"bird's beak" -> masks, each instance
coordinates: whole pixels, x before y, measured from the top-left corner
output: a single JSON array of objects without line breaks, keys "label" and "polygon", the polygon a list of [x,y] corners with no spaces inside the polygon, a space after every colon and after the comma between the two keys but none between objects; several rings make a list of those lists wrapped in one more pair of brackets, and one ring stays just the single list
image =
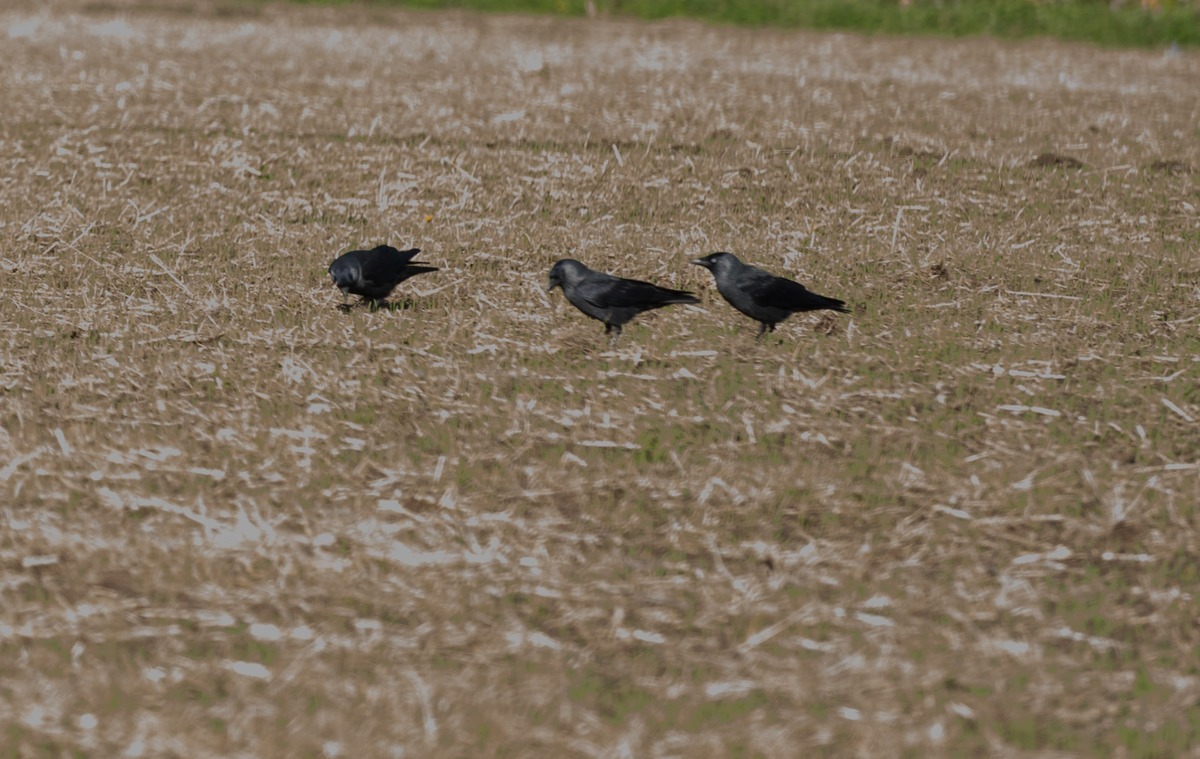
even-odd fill
[{"label": "bird's beak", "polygon": [[698,259],[690,261],[690,264],[700,266],[708,269],[708,262],[702,259]]},{"label": "bird's beak", "polygon": [[555,288],[560,286],[559,283],[553,282],[549,282],[546,291],[547,293],[552,292]]}]

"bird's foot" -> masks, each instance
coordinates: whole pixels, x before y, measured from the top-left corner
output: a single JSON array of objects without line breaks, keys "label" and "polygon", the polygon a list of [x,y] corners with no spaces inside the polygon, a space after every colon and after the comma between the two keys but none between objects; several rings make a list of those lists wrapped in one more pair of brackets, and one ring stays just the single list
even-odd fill
[{"label": "bird's foot", "polygon": [[756,340],[762,341],[768,333],[774,333],[776,324],[763,322],[760,325],[760,329],[756,336]]}]

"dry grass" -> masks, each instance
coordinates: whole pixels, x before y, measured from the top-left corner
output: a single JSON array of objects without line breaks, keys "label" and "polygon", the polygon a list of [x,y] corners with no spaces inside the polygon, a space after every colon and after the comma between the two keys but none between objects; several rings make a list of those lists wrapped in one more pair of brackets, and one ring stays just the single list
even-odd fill
[{"label": "dry grass", "polygon": [[[64,0],[41,12],[28,4],[0,13],[0,263],[5,271],[0,347],[0,756],[605,756],[1182,755],[1200,741],[1197,603],[1200,306],[1197,195],[1200,58],[1041,43],[904,40],[629,23],[277,8],[245,16],[89,8]],[[702,292],[705,304],[640,318],[610,352],[600,327],[541,289],[550,262],[568,253],[598,267]],[[853,305],[853,317],[793,319],[762,345],[688,258],[724,248]],[[384,240],[419,247],[442,271],[406,285],[407,309],[342,314],[324,268],[339,251]]]}]

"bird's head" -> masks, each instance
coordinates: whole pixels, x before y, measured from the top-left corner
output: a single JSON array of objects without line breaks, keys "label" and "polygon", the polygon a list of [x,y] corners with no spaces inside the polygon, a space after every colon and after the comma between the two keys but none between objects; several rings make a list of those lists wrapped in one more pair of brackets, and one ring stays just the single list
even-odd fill
[{"label": "bird's head", "polygon": [[552,267],[549,273],[547,292],[578,282],[583,276],[587,269],[583,264],[573,259],[563,259],[556,262]]},{"label": "bird's head", "polygon": [[353,261],[340,259],[333,262],[329,268],[329,273],[334,283],[343,293],[347,293],[352,285],[358,281],[360,273],[357,263]]},{"label": "bird's head", "polygon": [[722,271],[729,267],[734,265],[738,260],[733,254],[725,252],[715,252],[701,258],[691,261],[692,264],[706,268],[715,273]]}]

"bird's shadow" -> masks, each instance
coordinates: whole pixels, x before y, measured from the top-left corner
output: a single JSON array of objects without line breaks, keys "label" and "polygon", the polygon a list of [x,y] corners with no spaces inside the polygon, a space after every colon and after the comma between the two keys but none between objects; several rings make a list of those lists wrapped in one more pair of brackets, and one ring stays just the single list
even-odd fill
[{"label": "bird's shadow", "polygon": [[392,301],[384,300],[374,301],[363,299],[353,303],[342,303],[337,305],[337,309],[343,313],[349,313],[357,308],[363,308],[373,313],[380,310],[393,311],[391,312],[409,310],[414,306],[414,302],[409,298],[399,301]]}]

